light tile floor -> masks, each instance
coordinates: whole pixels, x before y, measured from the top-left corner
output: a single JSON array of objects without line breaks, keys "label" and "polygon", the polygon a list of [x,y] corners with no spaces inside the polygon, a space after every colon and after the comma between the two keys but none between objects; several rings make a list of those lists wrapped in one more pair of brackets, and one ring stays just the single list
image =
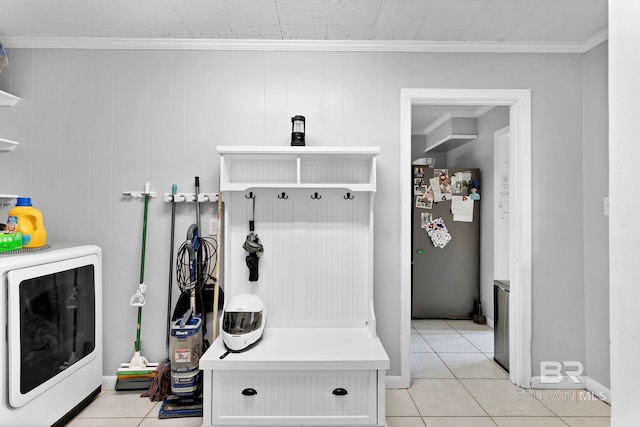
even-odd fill
[{"label": "light tile floor", "polygon": [[[575,390],[559,391],[523,390],[511,384],[506,373],[493,361],[493,331],[489,327],[462,320],[413,320],[412,325],[412,386],[408,389],[387,389],[386,394],[386,411],[388,427],[567,427],[610,427],[610,408],[606,403],[593,399],[589,393]],[[160,426],[193,427],[202,425],[202,418],[158,419],[159,404],[139,397],[140,392],[117,392],[107,389],[87,408],[68,424],[72,427],[116,426],[134,426],[147,427]]]},{"label": "light tile floor", "polygon": [[504,370],[493,361],[493,329],[464,320],[413,320],[412,325],[412,383],[410,389],[387,389],[386,394],[386,412],[388,427],[544,427],[548,426],[593,427],[610,426],[610,407],[587,392],[578,390],[524,390],[512,384]]}]

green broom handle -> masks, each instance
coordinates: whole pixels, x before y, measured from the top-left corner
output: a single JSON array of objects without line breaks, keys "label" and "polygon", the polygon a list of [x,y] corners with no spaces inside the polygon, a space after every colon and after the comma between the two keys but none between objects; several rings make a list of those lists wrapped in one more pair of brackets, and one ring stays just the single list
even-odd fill
[{"label": "green broom handle", "polygon": [[[145,254],[146,240],[147,220],[148,206],[149,194],[146,192],[145,196],[143,225],[142,240],[141,262],[140,275],[140,279],[139,283],[142,284],[144,283],[144,276]],[[140,351],[140,338],[142,315],[142,308],[143,307],[139,306],[137,316],[137,326],[135,347],[135,351],[138,352]]]}]

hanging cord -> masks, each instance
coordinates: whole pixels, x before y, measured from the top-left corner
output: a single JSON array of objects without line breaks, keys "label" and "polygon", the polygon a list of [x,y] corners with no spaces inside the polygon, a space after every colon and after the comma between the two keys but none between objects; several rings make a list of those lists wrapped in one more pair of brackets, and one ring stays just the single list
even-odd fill
[{"label": "hanging cord", "polygon": [[179,288],[182,293],[199,294],[207,283],[213,283],[217,280],[214,275],[217,261],[216,253],[217,255],[218,246],[215,239],[198,237],[200,246],[198,250],[200,256],[198,257],[197,276],[192,281],[191,266],[188,248],[190,242],[185,240],[179,248],[177,254],[176,271],[176,278]]}]

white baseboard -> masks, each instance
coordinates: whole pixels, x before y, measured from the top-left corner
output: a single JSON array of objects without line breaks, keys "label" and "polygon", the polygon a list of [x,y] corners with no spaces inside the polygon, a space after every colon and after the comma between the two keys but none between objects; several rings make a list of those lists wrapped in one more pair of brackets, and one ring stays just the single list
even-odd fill
[{"label": "white baseboard", "polygon": [[540,375],[531,379],[531,389],[550,390],[586,390],[593,394],[595,398],[599,399],[611,404],[611,393],[609,389],[596,381],[587,376],[578,376],[579,383],[574,383],[568,376],[564,376],[560,382],[556,384],[542,383]]},{"label": "white baseboard", "polygon": [[403,388],[402,385],[401,376],[386,376],[385,379],[385,388],[390,389],[394,389]]},{"label": "white baseboard", "polygon": [[557,383],[552,383],[542,382],[540,375],[531,378],[531,389],[554,390],[582,390],[586,389],[586,376],[578,376],[579,383],[575,383],[569,376],[562,376],[561,380]]},{"label": "white baseboard", "polygon": [[599,399],[611,404],[612,400],[611,399],[611,393],[610,389],[604,386],[598,382],[587,376],[586,383],[586,389],[596,395]]},{"label": "white baseboard", "polygon": [[494,327],[494,320],[492,318],[488,317],[486,317],[486,322],[487,326],[488,326],[493,329]]},{"label": "white baseboard", "polygon": [[102,381],[102,389],[105,390],[114,390],[116,385],[117,377],[115,376],[103,376]]}]

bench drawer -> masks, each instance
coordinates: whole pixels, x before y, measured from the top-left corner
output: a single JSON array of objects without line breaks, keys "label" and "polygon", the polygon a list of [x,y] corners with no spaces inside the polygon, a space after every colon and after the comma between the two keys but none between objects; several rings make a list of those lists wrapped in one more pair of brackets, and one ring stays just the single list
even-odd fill
[{"label": "bench drawer", "polygon": [[316,425],[320,422],[324,425],[364,425],[377,423],[377,371],[364,370],[362,371],[318,371],[314,372],[270,371],[239,372],[227,371],[213,372],[212,381],[213,424],[236,425]]}]

